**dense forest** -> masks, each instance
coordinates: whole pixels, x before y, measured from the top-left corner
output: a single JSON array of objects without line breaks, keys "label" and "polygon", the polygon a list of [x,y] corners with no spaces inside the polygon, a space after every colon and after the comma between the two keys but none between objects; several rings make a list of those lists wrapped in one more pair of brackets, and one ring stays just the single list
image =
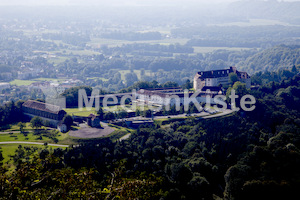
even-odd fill
[{"label": "dense forest", "polygon": [[296,45],[289,45],[291,46],[284,45],[280,45],[269,49],[264,50],[255,54],[254,55],[249,57],[245,60],[239,63],[238,65],[242,67],[242,65],[244,70],[250,73],[253,73],[261,70],[262,71],[275,71],[279,69],[280,68],[286,69],[290,69],[294,66],[297,65],[296,66],[300,65],[300,46]]},{"label": "dense forest", "polygon": [[[257,98],[256,109],[251,112],[239,112],[227,117],[197,121],[191,117],[182,122],[174,122],[168,127],[161,127],[157,124],[152,127],[140,127],[129,139],[114,143],[110,139],[90,140],[86,141],[78,146],[71,147],[65,150],[60,149],[52,150],[48,148],[39,152],[39,154],[33,154],[34,149],[19,147],[13,159],[17,165],[17,169],[9,175],[4,173],[7,169],[1,167],[0,180],[1,184],[0,193],[3,199],[34,199],[80,198],[87,199],[193,199],[197,198],[214,199],[218,196],[227,199],[290,199],[298,193],[300,175],[299,171],[300,163],[300,114],[300,81],[299,71],[289,71],[294,75],[290,77],[283,77],[281,72],[272,73],[281,77],[279,81],[274,81],[264,84],[250,93]],[[272,76],[271,72],[256,74],[257,81]],[[27,159],[30,155],[34,155],[34,159]]]}]

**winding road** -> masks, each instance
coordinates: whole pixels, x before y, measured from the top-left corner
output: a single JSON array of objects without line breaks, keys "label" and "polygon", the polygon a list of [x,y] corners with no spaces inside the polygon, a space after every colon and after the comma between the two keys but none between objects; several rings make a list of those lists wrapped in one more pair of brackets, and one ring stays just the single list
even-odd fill
[{"label": "winding road", "polygon": [[[226,109],[225,111],[214,114],[210,114],[206,112],[196,113],[191,114],[190,116],[197,117],[202,117],[203,119],[207,119],[219,117],[225,116],[235,112],[234,110]],[[166,119],[182,117],[186,117],[186,114],[181,114],[177,115],[161,116],[158,116],[154,117],[154,121],[156,119]],[[119,139],[119,141],[125,140],[129,138],[131,134],[129,133]],[[130,119],[134,119],[138,120],[141,118],[139,117],[135,117]]]},{"label": "winding road", "polygon": [[[40,145],[44,145],[45,143],[34,142],[30,142],[14,141],[9,142],[11,141],[7,142],[0,142],[0,146],[2,144],[27,144]],[[61,147],[69,147],[69,145],[65,145],[53,144],[47,144],[48,146]]]}]

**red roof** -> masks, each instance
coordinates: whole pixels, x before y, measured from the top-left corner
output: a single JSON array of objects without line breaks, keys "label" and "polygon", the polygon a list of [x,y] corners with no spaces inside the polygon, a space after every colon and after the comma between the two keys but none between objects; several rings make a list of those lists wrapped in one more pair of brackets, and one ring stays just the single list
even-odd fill
[{"label": "red roof", "polygon": [[58,106],[54,105],[41,102],[32,100],[29,100],[22,104],[24,105],[21,106],[25,107],[30,108],[37,110],[43,111],[55,114],[59,114],[60,111],[66,112],[63,110]]}]

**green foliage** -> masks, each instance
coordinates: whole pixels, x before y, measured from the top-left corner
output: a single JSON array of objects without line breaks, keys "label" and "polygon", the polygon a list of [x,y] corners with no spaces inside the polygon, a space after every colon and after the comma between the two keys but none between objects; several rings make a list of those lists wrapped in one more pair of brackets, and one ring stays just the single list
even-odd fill
[{"label": "green foliage", "polygon": [[2,154],[2,150],[0,146],[0,168],[2,164],[2,162],[4,159],[3,155]]},{"label": "green foliage", "polygon": [[100,118],[102,120],[104,116],[104,112],[102,107],[99,107],[99,109],[97,113],[97,114]]},{"label": "green foliage", "polygon": [[143,112],[142,116],[145,117],[149,118],[152,117],[152,111],[149,109],[148,109],[144,111]]},{"label": "green foliage", "polygon": [[32,127],[36,129],[40,128],[41,126],[42,128],[43,123],[42,119],[39,117],[36,116],[34,117],[30,120],[31,126]]},{"label": "green foliage", "polygon": [[62,120],[63,125],[64,123],[69,129],[72,125],[73,123],[73,118],[69,115],[65,115],[63,119]]},{"label": "green foliage", "polygon": [[78,94],[80,89],[84,89],[88,97],[89,96],[90,96],[92,92],[92,88],[89,86],[76,86],[78,87],[73,87],[68,89],[64,91],[61,95],[66,98],[66,106],[69,108],[74,107],[78,107]]},{"label": "green foliage", "polygon": [[[268,72],[276,71],[280,69],[284,66],[285,67],[289,67],[290,69],[294,66],[300,65],[300,60],[298,59],[293,59],[295,58],[299,58],[300,50],[299,46],[295,45],[288,46],[286,45],[281,45],[279,46],[275,46],[275,47],[264,50],[248,58],[243,62],[242,61],[241,66],[245,66],[242,68],[249,73],[252,73],[260,71],[270,71]],[[296,71],[294,67],[294,72]]]},{"label": "green foliage", "polygon": [[239,107],[240,107],[240,101],[243,96],[249,94],[249,92],[246,87],[246,84],[244,83],[242,83],[238,81],[234,83],[233,86],[228,88],[226,94],[226,98],[227,102],[232,104],[233,103],[233,99],[230,98],[231,94],[232,96],[233,94],[232,90],[234,90],[235,95],[239,96],[234,100],[236,105],[234,106]]},{"label": "green foliage", "polygon": [[104,120],[111,120],[115,119],[115,114],[112,112],[108,112],[104,114],[103,117]]},{"label": "green foliage", "polygon": [[238,81],[238,77],[236,73],[230,73],[229,76],[229,81],[231,85],[232,85],[236,84],[234,83]]},{"label": "green foliage", "polygon": [[125,77],[126,85],[129,86],[133,85],[137,80],[138,82],[138,78],[136,74],[134,73],[128,73],[124,75],[126,76]]},{"label": "green foliage", "polygon": [[0,127],[2,127],[6,126],[15,122],[20,122],[23,118],[22,105],[23,101],[18,101],[16,103],[12,102],[9,102],[4,105],[5,106],[0,106],[0,117],[1,115],[0,122]]},{"label": "green foliage", "polygon": [[187,79],[185,84],[184,84],[181,86],[183,90],[184,89],[189,89],[193,88],[193,82],[192,82],[188,79]]},{"label": "green foliage", "polygon": [[24,131],[25,126],[26,128],[26,124],[21,122],[19,122],[17,126],[19,126],[20,132],[23,133]]},{"label": "green foliage", "polygon": [[122,119],[127,117],[128,115],[127,111],[123,110],[119,111],[117,114],[117,118]]}]

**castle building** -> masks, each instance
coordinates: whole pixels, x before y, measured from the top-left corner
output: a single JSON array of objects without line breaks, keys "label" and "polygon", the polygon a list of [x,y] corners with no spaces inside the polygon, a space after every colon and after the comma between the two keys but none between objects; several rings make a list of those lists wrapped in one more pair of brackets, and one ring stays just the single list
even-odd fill
[{"label": "castle building", "polygon": [[101,127],[100,122],[100,118],[97,116],[93,114],[90,114],[87,119],[87,124],[92,127],[100,128]]},{"label": "castle building", "polygon": [[[191,98],[194,94],[195,93],[190,91],[186,93],[180,88],[161,88],[159,89],[142,89],[137,92],[138,101],[143,102],[146,104],[152,103],[150,104],[155,105],[162,105],[166,106],[168,105],[172,106],[177,104],[177,100],[180,105],[187,105],[191,102],[184,98]],[[210,91],[208,92],[205,91],[198,94],[195,99],[199,102],[204,102],[208,103],[207,100],[212,104],[215,104],[214,99],[213,101],[214,96],[222,94],[221,88],[217,87],[204,87]]]},{"label": "castle building", "polygon": [[236,69],[236,67],[231,67],[228,69],[217,70],[205,71],[197,72],[194,78],[194,88],[197,92],[197,90],[202,90],[205,86],[210,87],[216,87],[222,85],[228,85],[230,80],[229,79],[229,73],[233,73],[237,75],[239,81],[245,83],[247,88],[250,88],[251,84],[251,80],[249,75],[245,72],[241,72]]},{"label": "castle building", "polygon": [[60,123],[63,118],[66,114],[67,113],[58,106],[41,102],[32,100],[29,100],[24,103],[23,102],[22,109],[24,114],[29,117],[32,118],[36,116],[40,117],[45,123],[45,121],[49,122],[49,125],[53,127],[57,127]]}]

